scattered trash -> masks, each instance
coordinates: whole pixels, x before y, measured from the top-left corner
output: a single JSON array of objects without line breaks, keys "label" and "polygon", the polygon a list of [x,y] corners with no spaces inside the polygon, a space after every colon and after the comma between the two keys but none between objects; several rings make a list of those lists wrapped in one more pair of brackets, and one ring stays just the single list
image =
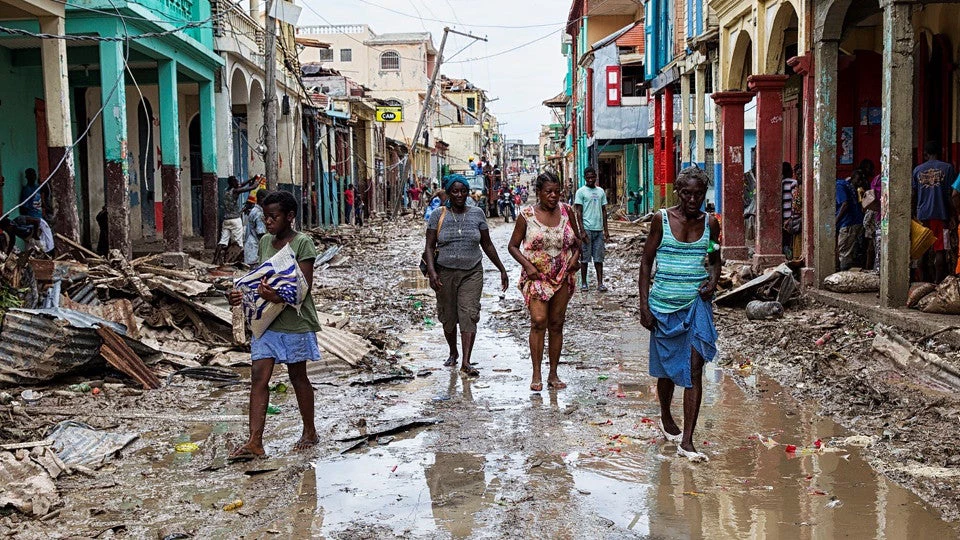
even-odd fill
[{"label": "scattered trash", "polygon": [[270,403],[267,407],[267,414],[272,415],[276,415],[280,413],[281,411],[280,407],[274,404]]},{"label": "scattered trash", "polygon": [[281,381],[276,383],[270,387],[269,391],[276,393],[286,393],[288,388],[287,384]]},{"label": "scattered trash", "polygon": [[86,393],[91,392],[92,388],[88,383],[81,383],[77,384],[73,384],[68,387],[72,392]]},{"label": "scattered trash", "polygon": [[47,515],[53,507],[59,505],[61,500],[58,490],[54,482],[67,468],[64,464],[50,448],[42,447],[32,451],[21,449],[15,452],[5,451],[0,453],[0,508],[11,506],[25,514],[39,517]]},{"label": "scattered trash", "polygon": [[844,439],[842,444],[845,446],[851,446],[865,448],[873,445],[875,441],[875,438],[871,436],[859,435],[853,435],[855,436],[850,436]]},{"label": "scattered trash", "polygon": [[23,400],[26,405],[31,406],[35,406],[39,402],[43,395],[41,392],[35,391],[29,389],[21,392],[20,396]]},{"label": "scattered trash", "polygon": [[184,442],[174,445],[175,452],[180,453],[192,453],[197,451],[201,448],[196,443],[190,442]]},{"label": "scattered trash", "polygon": [[753,300],[746,305],[746,315],[749,320],[765,320],[782,318],[784,313],[784,307],[780,302],[774,301],[767,301]]},{"label": "scattered trash", "polygon": [[47,435],[47,439],[52,440],[52,448],[63,462],[71,467],[78,465],[96,468],[106,462],[108,458],[114,455],[138,438],[137,434],[118,432],[112,432],[97,430],[86,424],[68,419],[56,425]]},{"label": "scattered trash", "polygon": [[604,381],[609,379],[609,375],[605,374],[601,374],[599,375],[598,376],[598,381]]},{"label": "scattered trash", "polygon": [[833,336],[832,332],[826,332],[821,338],[817,339],[815,343],[817,347],[823,347],[824,345],[832,340]]},{"label": "scattered trash", "polygon": [[240,509],[244,503],[242,499],[237,499],[223,506],[223,511],[232,511]]},{"label": "scattered trash", "polygon": [[839,499],[835,497],[831,497],[831,499],[825,506],[825,508],[830,509],[835,509],[840,507],[843,506],[843,502]]}]

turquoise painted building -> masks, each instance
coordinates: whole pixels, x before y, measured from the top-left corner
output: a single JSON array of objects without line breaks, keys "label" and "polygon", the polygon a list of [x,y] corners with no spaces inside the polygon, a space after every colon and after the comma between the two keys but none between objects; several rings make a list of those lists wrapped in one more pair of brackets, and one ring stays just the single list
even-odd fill
[{"label": "turquoise painted building", "polygon": [[[217,234],[217,124],[215,118],[215,82],[223,62],[213,49],[211,0],[69,0],[59,21],[60,32],[49,32],[51,17],[29,13],[0,22],[0,98],[0,172],[5,178],[2,204],[5,211],[18,204],[24,169],[38,169],[42,181],[53,173],[71,178],[54,183],[55,220],[59,231],[67,228],[62,216],[77,208],[76,237],[93,246],[101,232],[95,216],[106,207],[109,246],[130,255],[133,240],[162,235],[166,251],[181,251],[184,235]],[[50,131],[65,122],[47,122],[48,115],[62,105],[69,113],[68,144],[58,150],[68,156],[58,168],[57,147],[51,144]],[[193,182],[199,183],[203,195],[199,201],[190,199]],[[57,93],[49,92],[50,83],[59,77],[63,82]],[[72,184],[74,201],[62,196],[67,183]]]}]

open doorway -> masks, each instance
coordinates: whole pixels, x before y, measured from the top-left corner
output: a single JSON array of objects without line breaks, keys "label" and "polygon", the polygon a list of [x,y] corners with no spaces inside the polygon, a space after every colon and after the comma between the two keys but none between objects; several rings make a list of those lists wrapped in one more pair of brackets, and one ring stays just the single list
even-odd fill
[{"label": "open doorway", "polygon": [[608,156],[601,155],[598,160],[598,186],[602,188],[606,192],[608,205],[613,206],[619,205],[618,182],[622,175],[622,168],[620,156],[606,155]]},{"label": "open doorway", "polygon": [[201,139],[199,120],[199,115],[195,115],[189,124],[188,141],[189,146],[191,206],[192,210],[191,216],[193,235],[203,236],[203,222],[202,218],[203,212],[202,162]]}]

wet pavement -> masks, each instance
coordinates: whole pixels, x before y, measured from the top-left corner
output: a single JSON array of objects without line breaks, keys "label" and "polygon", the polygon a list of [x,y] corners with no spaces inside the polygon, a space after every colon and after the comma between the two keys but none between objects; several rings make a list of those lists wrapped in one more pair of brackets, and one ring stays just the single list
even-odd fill
[{"label": "wet pavement", "polygon": [[[496,315],[513,314],[522,303],[513,284],[503,301],[495,290],[498,275],[488,269],[481,326],[474,355],[483,376],[476,380],[463,380],[452,370],[437,370],[432,377],[380,388],[379,393],[403,398],[396,415],[388,407],[379,418],[408,417],[418,403],[420,416],[438,416],[443,422],[396,439],[315,463],[317,517],[311,524],[313,536],[334,537],[519,538],[523,537],[760,538],[906,537],[922,531],[926,537],[955,537],[958,532],[913,494],[878,475],[861,457],[859,448],[846,445],[847,432],[809,406],[799,404],[772,381],[754,373],[707,368],[704,400],[696,444],[711,457],[710,463],[694,465],[675,457],[676,446],[660,439],[654,426],[658,411],[653,380],[646,375],[646,335],[619,304],[634,301],[625,295],[613,300],[577,293],[571,305],[561,377],[571,385],[564,391],[529,392],[530,365],[527,348]],[[404,337],[413,369],[438,368],[446,353],[441,329],[426,325]],[[573,322],[590,302],[623,312],[619,325],[589,329]],[[513,226],[497,225],[492,232],[496,246],[504,246]],[[593,357],[597,339],[612,345],[612,357]],[[518,264],[505,260],[513,280],[518,274]],[[825,451],[806,450],[821,439]],[[801,448],[797,453],[786,453],[787,443]]]}]

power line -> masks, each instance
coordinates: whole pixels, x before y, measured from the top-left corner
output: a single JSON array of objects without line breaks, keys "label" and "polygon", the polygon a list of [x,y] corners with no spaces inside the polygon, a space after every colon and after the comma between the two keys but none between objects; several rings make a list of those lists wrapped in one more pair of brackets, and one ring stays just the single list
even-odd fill
[{"label": "power line", "polygon": [[471,27],[482,28],[509,29],[521,29],[538,28],[554,26],[561,26],[566,24],[565,22],[549,23],[530,25],[495,25],[473,24],[464,24],[460,22],[454,9],[456,21],[451,21],[433,18],[426,18],[413,16],[407,13],[378,4],[368,0],[355,0],[361,3],[366,4],[396,14],[411,18],[417,18],[423,21],[427,21],[452,25],[459,25]]}]

